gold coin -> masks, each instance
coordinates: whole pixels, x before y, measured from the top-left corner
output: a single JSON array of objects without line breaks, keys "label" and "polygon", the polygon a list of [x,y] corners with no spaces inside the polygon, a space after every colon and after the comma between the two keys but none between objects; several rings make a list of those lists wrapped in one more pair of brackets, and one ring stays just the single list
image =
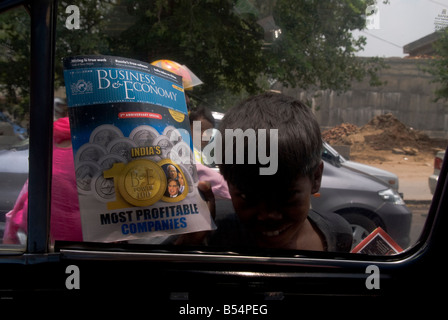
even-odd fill
[{"label": "gold coin", "polygon": [[127,202],[135,206],[143,207],[152,205],[161,199],[166,189],[166,178],[163,169],[154,162],[146,159],[139,159],[131,162],[126,165],[120,175],[118,188],[121,195]]},{"label": "gold coin", "polygon": [[186,177],[184,173],[178,165],[169,159],[164,159],[157,163],[164,171],[166,175],[167,182],[166,191],[162,197],[162,201],[169,202],[178,202],[186,198],[189,192],[189,188]]},{"label": "gold coin", "polygon": [[169,109],[168,108],[169,112],[175,121],[179,122],[183,122],[185,118],[185,114],[184,114],[181,112],[175,110]]}]

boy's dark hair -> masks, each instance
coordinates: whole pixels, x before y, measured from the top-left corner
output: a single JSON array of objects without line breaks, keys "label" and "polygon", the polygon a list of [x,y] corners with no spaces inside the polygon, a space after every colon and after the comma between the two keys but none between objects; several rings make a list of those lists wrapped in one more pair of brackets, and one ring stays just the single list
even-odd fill
[{"label": "boy's dark hair", "polygon": [[199,106],[199,107],[192,109],[189,114],[190,124],[190,125],[195,121],[199,121],[202,119],[204,119],[210,122],[213,126],[214,128],[215,124],[215,120],[213,116],[211,111],[207,108],[203,106]]},{"label": "boy's dark hair", "polygon": [[[226,113],[220,125],[221,136],[223,140],[222,147],[222,154],[225,155],[225,129],[240,129],[245,130],[254,129],[256,133],[260,129],[266,129],[267,143],[266,149],[269,153],[269,135],[270,129],[278,129],[278,169],[274,176],[264,176],[262,181],[258,169],[264,165],[258,163],[250,165],[246,160],[244,164],[235,164],[235,155],[238,150],[234,150],[234,159],[233,164],[226,164],[223,157],[223,163],[218,167],[226,180],[241,190],[250,190],[251,185],[259,189],[263,187],[260,183],[269,182],[276,183],[280,182],[284,183],[290,182],[298,176],[311,176],[321,161],[322,140],[320,128],[311,109],[300,101],[282,94],[267,92],[247,99],[241,102]],[[247,154],[247,143],[245,143],[245,154]]]}]

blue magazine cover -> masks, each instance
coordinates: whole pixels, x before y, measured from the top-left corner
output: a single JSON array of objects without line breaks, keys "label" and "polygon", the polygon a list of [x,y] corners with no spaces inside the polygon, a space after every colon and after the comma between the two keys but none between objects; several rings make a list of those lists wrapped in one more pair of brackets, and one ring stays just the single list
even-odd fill
[{"label": "blue magazine cover", "polygon": [[181,77],[146,63],[131,59],[109,56],[77,56],[64,59],[64,71],[77,185],[84,241],[98,241],[105,242],[127,240],[166,238],[167,236],[215,229],[206,203],[201,197],[197,188],[198,179],[194,159],[190,126]]}]

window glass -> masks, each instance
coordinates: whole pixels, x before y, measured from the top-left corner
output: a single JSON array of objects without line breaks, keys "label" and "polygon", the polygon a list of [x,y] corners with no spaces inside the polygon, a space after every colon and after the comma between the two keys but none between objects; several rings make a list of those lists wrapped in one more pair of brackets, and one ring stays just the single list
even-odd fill
[{"label": "window glass", "polygon": [[[445,31],[448,1],[351,1],[241,0],[235,1],[168,1],[105,1],[59,1],[56,46],[55,84],[56,110],[66,111],[67,93],[83,94],[90,88],[87,78],[68,90],[64,81],[62,58],[81,55],[104,55],[135,59],[144,63],[167,59],[187,67],[202,82],[185,92],[190,118],[196,120],[200,139],[192,142],[196,160],[209,167],[207,179],[218,173],[215,144],[221,142],[216,128],[230,108],[245,98],[265,92],[280,93],[301,100],[315,116],[323,139],[321,154],[324,163],[320,190],[315,189],[316,178],[280,180],[274,177],[258,180],[237,171],[229,173],[243,180],[229,186],[219,175],[212,180],[216,199],[216,230],[213,237],[203,241],[202,234],[151,237],[149,229],[157,227],[163,211],[147,211],[137,208],[128,213],[123,207],[101,211],[95,219],[101,224],[121,224],[121,234],[146,235],[142,238],[126,241],[150,244],[197,244],[241,250],[250,246],[287,249],[352,250],[367,237],[372,246],[357,247],[356,252],[381,255],[397,253],[414,245],[418,240],[426,218],[446,146],[446,106],[444,84]],[[53,240],[83,240],[78,200],[80,174],[75,166],[77,149],[71,143],[66,114],[55,115],[54,183],[61,185],[53,196],[51,232]],[[26,101],[23,97],[26,87],[22,82],[11,86],[13,79],[3,78],[2,102],[15,92],[15,110],[21,110]],[[12,50],[13,40],[2,40],[3,60],[10,59],[23,68],[21,48]],[[114,170],[113,179],[104,177],[98,187],[105,193],[117,191],[119,176]],[[170,204],[164,213],[173,215],[166,224],[168,228],[182,227],[184,220],[174,216],[175,205]],[[90,186],[100,179],[84,169],[82,183]],[[239,120],[252,117],[254,123],[261,127],[265,120],[252,113],[234,117]],[[12,34],[20,24],[2,25],[2,35]],[[96,123],[95,115],[77,121],[86,126]],[[261,129],[239,121],[234,121],[242,129]],[[313,210],[304,221],[297,215],[308,210],[310,206]],[[265,156],[265,168],[279,158]],[[213,112],[210,121],[201,113],[202,108]],[[280,137],[286,129],[280,124],[275,125]],[[305,178],[301,168],[294,168],[297,177]],[[21,111],[14,119],[25,120],[26,112]],[[74,117],[74,110],[69,106],[69,116]],[[279,117],[284,115],[273,105]],[[184,168],[177,168],[177,173],[183,173]],[[114,119],[107,124],[117,126]],[[255,230],[245,226],[256,224]],[[187,214],[181,207],[179,215]],[[15,76],[19,72],[8,68]],[[306,240],[297,234],[307,234]],[[153,119],[145,124],[153,126]]]},{"label": "window glass", "polygon": [[22,8],[18,8],[0,14],[0,189],[0,250],[11,248],[24,247],[26,240],[26,208],[27,198],[26,189],[28,174],[28,140],[29,118],[29,83],[30,21],[28,13]]}]

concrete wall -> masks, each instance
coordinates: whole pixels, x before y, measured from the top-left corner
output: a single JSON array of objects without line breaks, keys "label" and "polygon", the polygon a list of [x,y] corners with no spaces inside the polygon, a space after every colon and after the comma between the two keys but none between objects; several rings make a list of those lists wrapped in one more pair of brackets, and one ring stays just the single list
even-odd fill
[{"label": "concrete wall", "polygon": [[[336,126],[345,122],[361,126],[365,124],[374,116],[392,112],[401,122],[415,129],[424,131],[432,137],[448,138],[448,103],[442,101],[434,102],[434,94],[437,84],[431,82],[432,76],[422,70],[427,66],[428,60],[392,58],[386,60],[390,68],[382,70],[380,74],[381,80],[388,81],[386,85],[379,87],[370,87],[367,81],[359,83],[353,83],[351,90],[341,94],[328,90],[318,92],[319,96],[312,99],[313,108],[323,129]],[[311,98],[311,93],[296,89],[278,87],[274,89],[301,99]]]}]

